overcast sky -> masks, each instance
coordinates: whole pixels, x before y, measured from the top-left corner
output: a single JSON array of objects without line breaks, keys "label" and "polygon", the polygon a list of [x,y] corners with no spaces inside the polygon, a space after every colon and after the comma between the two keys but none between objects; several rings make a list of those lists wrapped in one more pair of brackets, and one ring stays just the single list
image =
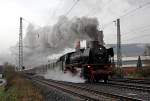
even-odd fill
[{"label": "overcast sky", "polygon": [[[21,15],[24,19],[28,20],[23,22],[24,23],[24,27],[23,31],[25,32],[25,31],[29,21],[37,26],[41,26],[52,25],[57,22],[57,18],[61,15],[65,15],[69,10],[75,2],[79,1],[77,4],[67,16],[67,17],[71,18],[76,16],[79,17],[85,16],[90,17],[97,17],[99,21],[100,25],[100,28],[104,29],[104,39],[106,43],[115,43],[116,41],[116,28],[114,23],[113,22],[116,18],[127,13],[128,12],[138,7],[142,7],[142,5],[149,2],[149,0],[0,0],[0,54],[2,54],[8,52],[10,47],[15,45],[16,44],[18,40],[19,26],[19,18]],[[135,42],[139,43],[143,42],[150,43],[148,34],[150,30],[150,19],[149,21],[150,15],[150,5],[147,5],[142,8],[138,9],[134,12],[124,17],[121,17],[121,32],[123,35],[123,43],[135,43]],[[135,39],[133,41],[133,38],[137,38]]]}]

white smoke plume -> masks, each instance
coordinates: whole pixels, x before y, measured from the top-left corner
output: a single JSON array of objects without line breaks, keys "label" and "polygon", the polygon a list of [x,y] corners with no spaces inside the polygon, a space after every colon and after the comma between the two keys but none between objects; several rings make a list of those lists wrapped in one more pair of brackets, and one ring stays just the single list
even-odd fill
[{"label": "white smoke plume", "polygon": [[[67,17],[61,16],[58,21],[54,26],[47,26],[40,28],[36,28],[32,25],[30,25],[28,26],[26,35],[24,39],[24,64],[27,66],[33,66],[41,64],[45,64],[48,63],[48,59],[47,57],[51,56],[51,55],[60,53],[66,49],[71,48],[73,49],[74,47],[75,42],[77,39],[84,40],[99,40],[97,39],[98,37],[99,31],[97,27],[98,27],[98,22],[96,18],[85,18],[87,17],[68,19]],[[103,37],[101,37],[101,40],[103,40]]]},{"label": "white smoke plume", "polygon": [[63,73],[63,72],[57,69],[53,70],[48,70],[48,72],[43,76],[47,79],[57,80],[60,81],[64,81],[78,83],[83,83],[86,81],[83,79],[79,77],[81,76],[70,74],[72,73],[66,72],[68,73]]}]

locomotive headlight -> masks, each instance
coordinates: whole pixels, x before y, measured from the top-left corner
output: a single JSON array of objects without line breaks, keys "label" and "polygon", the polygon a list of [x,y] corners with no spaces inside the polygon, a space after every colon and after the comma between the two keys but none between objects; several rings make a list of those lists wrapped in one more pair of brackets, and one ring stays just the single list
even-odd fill
[{"label": "locomotive headlight", "polygon": [[88,68],[92,67],[88,65]]}]

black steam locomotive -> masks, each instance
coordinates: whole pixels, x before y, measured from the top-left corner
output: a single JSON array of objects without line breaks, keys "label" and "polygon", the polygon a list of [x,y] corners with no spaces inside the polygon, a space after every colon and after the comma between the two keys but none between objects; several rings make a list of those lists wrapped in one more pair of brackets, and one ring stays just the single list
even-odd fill
[{"label": "black steam locomotive", "polygon": [[66,72],[70,72],[74,75],[79,75],[88,82],[99,82],[99,80],[104,80],[105,84],[107,82],[108,78],[112,73],[113,65],[114,67],[113,60],[114,55],[113,48],[106,49],[103,45],[100,45],[98,41],[89,41],[86,49],[78,49],[74,52],[71,52],[66,54],[62,56],[58,59],[57,63],[62,63],[61,68],[62,71]]}]

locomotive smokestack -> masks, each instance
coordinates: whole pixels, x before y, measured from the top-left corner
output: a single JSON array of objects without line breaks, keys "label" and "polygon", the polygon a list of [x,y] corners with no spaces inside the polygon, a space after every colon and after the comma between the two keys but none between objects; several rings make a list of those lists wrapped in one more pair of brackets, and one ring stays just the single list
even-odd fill
[{"label": "locomotive smokestack", "polygon": [[98,45],[102,45],[98,42],[100,41],[87,41],[87,48],[96,48],[100,46]]},{"label": "locomotive smokestack", "polygon": [[80,40],[77,40],[76,43],[75,48],[77,52],[80,48]]},{"label": "locomotive smokestack", "polygon": [[98,35],[97,40],[98,41],[100,45],[104,45],[103,36],[103,31],[99,31],[96,33],[98,34],[97,37]]}]

